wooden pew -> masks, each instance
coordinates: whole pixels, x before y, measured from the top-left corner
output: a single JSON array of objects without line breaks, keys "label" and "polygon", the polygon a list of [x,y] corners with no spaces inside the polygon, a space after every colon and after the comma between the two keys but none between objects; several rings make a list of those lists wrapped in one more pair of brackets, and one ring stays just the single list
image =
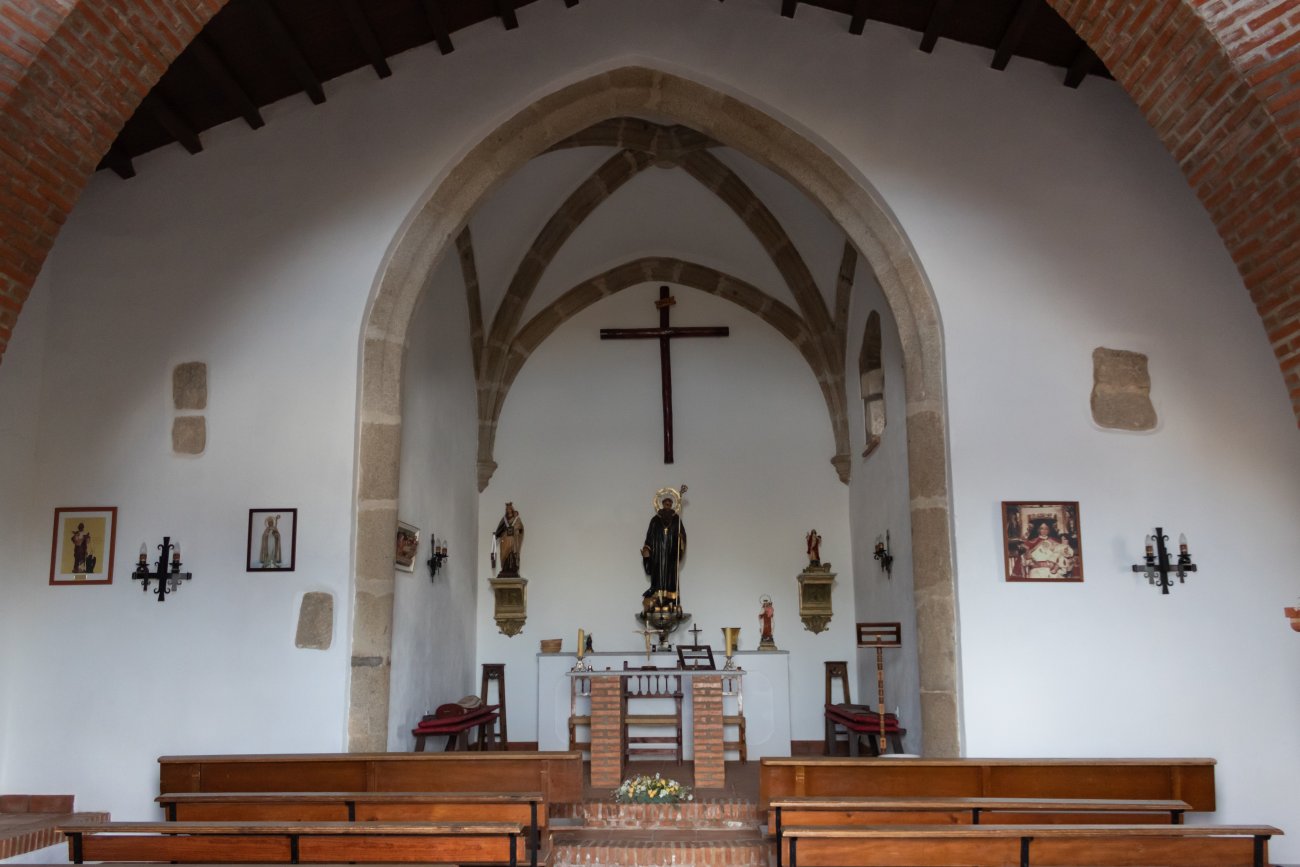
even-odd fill
[{"label": "wooden pew", "polygon": [[440,822],[446,823],[511,822],[525,826],[531,856],[530,863],[536,865],[542,832],[547,826],[547,806],[542,793],[444,792],[246,792],[242,793],[167,793],[156,798],[169,821],[282,821]]},{"label": "wooden pew", "polygon": [[1133,867],[1158,864],[1164,867],[1266,867],[1268,838],[1283,832],[1269,826],[1196,826],[1167,824],[1163,825],[1045,825],[885,826],[863,827],[825,826],[787,826],[784,832],[789,844],[788,867],[929,867],[958,863],[967,867]]},{"label": "wooden pew", "polygon": [[1130,824],[1151,823],[1159,815],[1167,816],[1170,824],[1181,824],[1183,815],[1192,805],[1180,800],[1068,799],[907,797],[903,798],[853,797],[845,798],[795,797],[775,799],[770,803],[768,814],[769,830],[776,838],[778,867],[788,858],[788,848],[783,839],[783,827],[791,825],[814,826],[952,825],[1011,824],[1077,824],[1086,815],[1093,821]]},{"label": "wooden pew", "polygon": [[450,862],[458,864],[517,864],[517,845],[524,828],[518,823],[453,824],[449,823],[257,822],[113,822],[100,825],[65,825],[59,829],[68,837],[70,858],[73,862],[156,861],[180,863],[329,863]]},{"label": "wooden pew", "polygon": [[540,792],[547,803],[577,803],[584,797],[582,752],[497,752],[459,753],[340,753],[265,755],[171,756],[160,757],[160,794],[172,793],[259,792]]},{"label": "wooden pew", "polygon": [[1215,810],[1214,759],[895,759],[800,757],[796,758],[765,758],[760,760],[760,808],[765,810],[773,799],[806,796],[1096,798],[1187,801],[1194,812]]}]

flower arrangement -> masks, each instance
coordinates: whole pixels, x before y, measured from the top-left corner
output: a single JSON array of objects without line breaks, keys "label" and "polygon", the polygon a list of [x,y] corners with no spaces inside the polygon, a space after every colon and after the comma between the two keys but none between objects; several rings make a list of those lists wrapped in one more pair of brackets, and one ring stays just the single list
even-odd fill
[{"label": "flower arrangement", "polygon": [[670,779],[663,778],[657,773],[652,776],[644,774],[635,776],[625,780],[619,788],[613,792],[616,803],[653,803],[674,804],[684,801],[692,801],[693,797],[690,788]]}]

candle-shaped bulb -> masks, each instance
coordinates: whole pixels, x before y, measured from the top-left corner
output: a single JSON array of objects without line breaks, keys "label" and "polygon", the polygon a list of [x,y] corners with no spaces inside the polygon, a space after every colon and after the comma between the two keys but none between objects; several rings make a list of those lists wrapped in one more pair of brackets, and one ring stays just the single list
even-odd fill
[{"label": "candle-shaped bulb", "polygon": [[1188,552],[1188,547],[1187,540],[1185,534],[1180,533],[1179,540],[1180,553],[1185,554]]},{"label": "candle-shaped bulb", "polygon": [[179,563],[181,558],[181,547],[179,542],[174,542],[172,545],[172,563]]},{"label": "candle-shaped bulb", "polygon": [[1152,556],[1153,554],[1154,537],[1150,535],[1147,535],[1145,541],[1145,552],[1147,556]]},{"label": "candle-shaped bulb", "polygon": [[147,548],[146,544],[142,542],[139,552],[139,562],[144,565],[147,561]]}]

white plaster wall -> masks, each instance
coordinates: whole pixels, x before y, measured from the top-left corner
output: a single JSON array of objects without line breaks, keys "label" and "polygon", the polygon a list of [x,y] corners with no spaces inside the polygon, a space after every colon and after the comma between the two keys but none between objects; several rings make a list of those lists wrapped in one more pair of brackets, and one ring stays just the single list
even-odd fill
[{"label": "white plaster wall", "polygon": [[[479,661],[507,663],[512,739],[536,740],[536,656],[541,638],[562,638],[572,652],[579,627],[593,633],[595,650],[622,651],[645,647],[635,617],[648,584],[639,554],[658,487],[688,485],[684,514],[689,550],[680,578],[685,607],[701,628],[700,641],[721,648],[723,626],[741,626],[741,647],[757,648],[759,596],[771,594],[775,609],[774,641],[791,655],[791,726],[796,740],[821,740],[822,662],[852,643],[851,582],[846,574],[833,593],[841,614],[819,636],[805,630],[797,615],[797,575],[806,564],[804,533],[815,525],[824,536],[823,559],[849,563],[848,494],[830,464],[831,426],[812,372],[793,346],[761,320],[736,305],[692,289],[674,286],[676,325],[728,325],[729,337],[673,341],[675,464],[663,465],[658,341],[600,341],[600,327],[646,318],[659,284],[643,284],[597,303],[566,323],[528,359],[503,409],[497,440],[498,470],[482,497],[479,522],[484,555],[506,501],[513,501],[527,527],[520,574],[528,578],[529,620],[522,634],[509,639],[494,628],[487,557],[480,556]],[[682,630],[674,641],[691,644],[691,635]]]},{"label": "white plaster wall", "polygon": [[[205,134],[206,151],[194,158],[173,147],[139,160],[137,179],[95,178],[65,228],[44,276],[50,326],[27,357],[39,359],[39,373],[4,359],[0,417],[38,413],[31,449],[3,452],[0,477],[29,479],[21,495],[3,491],[3,524],[34,530],[5,538],[0,580],[19,662],[10,662],[1,787],[76,790],[87,808],[110,808],[121,818],[150,815],[157,754],[177,751],[341,748],[343,741],[357,354],[363,307],[395,230],[456,157],[537,96],[603,68],[639,61],[698,78],[784,119],[875,186],[908,234],[934,288],[945,326],[967,753],[974,755],[1210,755],[1219,758],[1220,820],[1292,824],[1300,810],[1287,759],[1300,753],[1300,657],[1280,607],[1294,602],[1300,444],[1279,374],[1255,312],[1213,228],[1167,154],[1117,86],[1091,79],[1075,92],[1060,86],[1061,72],[1017,59],[1004,74],[988,69],[989,53],[943,41],[932,56],[916,51],[917,35],[873,24],[861,38],[848,35],[844,17],[803,5],[792,22],[770,0],[617,2],[523,6],[516,32],[491,22],[458,35],[452,56],[429,48],[393,58],[394,76],[379,82],[366,70],[327,85],[329,103],[313,109],[299,96],[267,109],[268,125],[256,133],[233,123]],[[1082,502],[1087,581],[1067,587],[1003,584],[996,541],[999,500],[1067,495]],[[49,520],[53,506],[97,500],[122,507],[118,584],[102,588],[47,588]],[[1096,431],[1087,412],[1091,349],[1099,344],[1148,352],[1162,428],[1150,435]],[[211,365],[210,451],[201,459],[172,458],[167,441],[170,366],[199,358]],[[239,572],[249,506],[300,503],[300,571],[270,579]],[[123,581],[134,544],[170,531],[188,541],[195,581],[161,607]],[[1127,570],[1154,523],[1188,534],[1202,571],[1163,599]],[[295,599],[308,588],[336,592],[340,640],[325,654],[291,649]],[[1275,860],[1300,860],[1295,828],[1274,846]],[[1080,708],[1114,707],[1119,721],[1105,728]],[[1210,707],[1246,722],[1244,731],[1226,731]],[[16,347],[38,319],[29,304],[18,326]],[[625,519],[640,524],[646,495],[638,493]],[[792,624],[778,598],[778,642]],[[104,724],[86,731],[88,709]]]},{"label": "white plaster wall", "polygon": [[[443,259],[412,319],[404,369],[403,398],[402,460],[399,482],[399,518],[422,530],[414,573],[396,571],[389,711],[389,750],[410,751],[415,745],[410,730],[423,714],[480,689],[475,664],[475,621],[464,614],[474,609],[478,499],[475,465],[477,443],[476,400],[470,344],[468,309],[457,257]],[[427,564],[434,534],[448,549],[448,560],[432,579]]]},{"label": "white plaster wall", "polygon": [[[850,489],[853,543],[852,560],[856,622],[899,622],[903,647],[883,650],[886,709],[899,712],[902,727],[908,731],[903,740],[904,751],[920,754],[924,727],[920,709],[919,650],[913,582],[906,408],[902,352],[896,323],[874,278],[859,257],[849,321],[845,374],[849,389],[849,422],[853,462]],[[866,428],[859,378],[859,361],[867,319],[873,310],[880,314],[886,422],[879,446],[865,458]],[[874,706],[878,704],[877,651],[854,649],[858,662],[855,702]],[[875,542],[888,532],[893,571],[887,575],[874,557]]]}]

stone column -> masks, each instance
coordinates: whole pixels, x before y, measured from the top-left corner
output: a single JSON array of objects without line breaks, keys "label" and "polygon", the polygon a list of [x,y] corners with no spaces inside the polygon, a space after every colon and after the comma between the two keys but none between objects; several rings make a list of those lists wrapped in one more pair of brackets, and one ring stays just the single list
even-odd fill
[{"label": "stone column", "polygon": [[621,785],[622,731],[621,678],[616,676],[592,676],[591,681],[591,755],[590,772],[592,787],[613,789]]}]

